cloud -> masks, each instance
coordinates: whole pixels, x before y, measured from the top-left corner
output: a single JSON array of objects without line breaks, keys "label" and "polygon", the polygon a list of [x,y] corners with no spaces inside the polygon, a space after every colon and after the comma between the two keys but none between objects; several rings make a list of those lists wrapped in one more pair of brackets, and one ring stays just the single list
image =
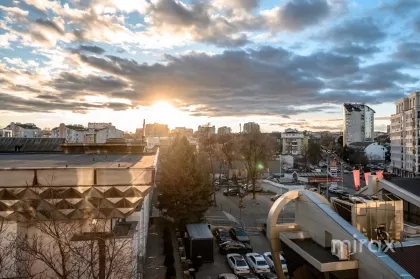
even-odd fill
[{"label": "cloud", "polygon": [[219,9],[242,9],[247,11],[251,11],[258,7],[259,3],[259,0],[233,0],[229,1],[219,0],[213,0],[211,4]]},{"label": "cloud", "polygon": [[83,51],[98,54],[102,54],[106,51],[102,48],[97,46],[95,46],[82,45],[78,47],[76,51]]},{"label": "cloud", "polygon": [[317,38],[324,40],[329,40],[342,45],[363,44],[371,44],[382,41],[386,38],[386,34],[378,25],[373,18],[369,17],[361,18],[347,20],[331,28],[324,34]]},{"label": "cloud", "polygon": [[34,22],[38,25],[41,26],[56,32],[60,35],[64,35],[64,26],[58,26],[60,25],[56,22],[52,21],[48,19],[44,19],[40,18],[41,19],[38,19]]},{"label": "cloud", "polygon": [[310,26],[317,24],[329,16],[331,8],[326,0],[288,0],[283,6],[275,8],[264,13],[268,23],[268,26],[275,30],[283,30],[295,32],[303,30]]},{"label": "cloud", "polygon": [[[190,105],[200,105],[193,115],[226,116],[249,114],[278,115],[288,115],[309,112],[337,110],[335,106],[344,102],[380,103],[392,101],[405,95],[403,89],[397,83],[412,83],[418,80],[400,71],[405,65],[397,62],[382,63],[361,67],[357,58],[322,52],[318,52],[304,56],[295,54],[282,48],[262,47],[245,51],[226,51],[221,54],[213,55],[192,52],[180,55],[165,55],[165,64],[140,64],[135,61],[110,55],[103,57],[90,56],[82,54],[79,55],[80,62],[93,69],[127,80],[128,86],[122,90],[112,91],[112,98],[127,98],[135,104],[144,104],[156,99],[176,99]],[[312,105],[311,109],[301,108],[296,104]],[[283,107],[279,111],[279,103]]]},{"label": "cloud", "polygon": [[337,46],[332,49],[333,52],[340,54],[348,55],[353,56],[366,56],[371,55],[375,53],[380,52],[380,48],[376,46],[363,45],[355,44],[344,44],[346,45]]},{"label": "cloud", "polygon": [[400,60],[401,61],[408,62],[406,63],[420,64],[420,43],[416,42],[406,42],[398,45],[397,50],[394,54],[394,57]]},{"label": "cloud", "polygon": [[416,0],[395,0],[391,3],[387,3],[383,4],[380,8],[384,10],[389,11],[396,15],[401,16],[405,16],[410,13],[420,8],[420,2]]},{"label": "cloud", "polygon": [[299,119],[294,121],[289,121],[277,123],[269,123],[270,126],[276,126],[286,128],[294,128],[302,130],[328,131],[338,131],[342,130],[344,124],[340,123],[333,124],[331,123],[337,122],[341,122],[344,120],[340,119],[322,119],[309,121],[301,119]]}]

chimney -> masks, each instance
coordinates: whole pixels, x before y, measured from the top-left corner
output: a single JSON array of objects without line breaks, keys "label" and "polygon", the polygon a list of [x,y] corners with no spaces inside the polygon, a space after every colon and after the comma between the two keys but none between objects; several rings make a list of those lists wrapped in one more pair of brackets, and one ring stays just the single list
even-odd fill
[{"label": "chimney", "polygon": [[65,125],[64,123],[60,123],[59,130],[59,137],[61,138],[65,138]]},{"label": "chimney", "polygon": [[145,132],[146,127],[145,124],[146,126],[145,118],[143,121],[143,141],[145,139],[146,133],[145,134],[146,130]]},{"label": "chimney", "polygon": [[241,123],[239,124],[240,128],[240,133],[242,133],[242,124]]}]

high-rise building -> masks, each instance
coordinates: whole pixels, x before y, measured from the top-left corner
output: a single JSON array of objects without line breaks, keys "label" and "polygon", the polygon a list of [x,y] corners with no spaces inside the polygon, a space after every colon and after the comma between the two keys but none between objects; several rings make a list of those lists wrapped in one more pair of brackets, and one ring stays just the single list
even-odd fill
[{"label": "high-rise building", "polygon": [[308,136],[303,132],[301,132],[295,129],[286,129],[282,134],[281,132],[282,146],[282,154],[297,155],[301,155],[308,144]]},{"label": "high-rise building", "polygon": [[396,114],[391,115],[391,129],[390,133],[391,143],[391,165],[395,174],[405,177],[409,177],[420,174],[420,157],[419,153],[420,143],[420,92],[414,92],[406,98],[399,99],[396,103]]},{"label": "high-rise building", "polygon": [[226,134],[230,134],[231,132],[231,128],[226,126],[221,126],[223,127],[219,127],[217,133],[220,135]]},{"label": "high-rise building", "polygon": [[175,127],[171,132],[172,135],[180,135],[188,137],[192,137],[194,132],[193,129],[184,127]]},{"label": "high-rise building", "polygon": [[205,124],[207,125],[202,125],[198,126],[198,131],[197,131],[200,136],[206,135],[208,136],[216,133],[215,126],[211,126],[210,124]]},{"label": "high-rise building", "polygon": [[343,145],[349,145],[355,142],[360,142],[373,141],[374,137],[374,117],[375,111],[368,106],[364,104],[358,104],[348,103],[343,105],[344,111],[344,118],[343,141]]},{"label": "high-rise building", "polygon": [[163,124],[156,123],[152,124],[146,124],[145,129],[145,136],[148,137],[167,137],[169,134],[169,129],[167,124]]},{"label": "high-rise building", "polygon": [[245,133],[260,132],[260,128],[259,124],[252,122],[248,122],[243,125],[243,132]]}]

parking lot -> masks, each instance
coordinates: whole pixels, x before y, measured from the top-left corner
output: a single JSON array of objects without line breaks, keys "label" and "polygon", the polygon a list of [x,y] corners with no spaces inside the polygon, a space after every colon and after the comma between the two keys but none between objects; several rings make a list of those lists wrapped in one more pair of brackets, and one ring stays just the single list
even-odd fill
[{"label": "parking lot", "polygon": [[[252,194],[243,198],[243,203],[245,207],[241,210],[239,208],[239,197],[234,196],[227,197],[222,195],[223,190],[217,193],[217,207],[210,208],[206,215],[208,222],[212,224],[212,228],[223,227],[227,228],[231,227],[240,226],[244,227],[251,241],[253,247],[253,251],[260,254],[270,251],[268,241],[261,231],[263,222],[265,223],[270,209],[273,203],[270,199],[271,195],[258,194],[256,200],[252,200]],[[220,273],[233,273],[227,263],[226,256],[219,253],[218,246],[214,239],[214,263],[210,264],[204,264],[196,275],[197,279],[215,279]],[[290,222],[294,220],[294,204],[290,204],[287,208],[286,212],[279,218],[279,223]]]}]

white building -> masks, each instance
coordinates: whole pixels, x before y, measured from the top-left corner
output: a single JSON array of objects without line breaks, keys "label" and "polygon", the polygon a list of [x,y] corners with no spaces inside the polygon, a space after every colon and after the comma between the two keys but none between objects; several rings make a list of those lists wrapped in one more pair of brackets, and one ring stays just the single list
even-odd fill
[{"label": "white building", "polygon": [[365,154],[369,161],[385,161],[385,155],[387,151],[387,149],[385,146],[381,145],[376,142],[374,142],[365,147]]},{"label": "white building", "polygon": [[8,130],[12,130],[12,132],[14,137],[27,138],[35,138],[40,137],[42,136],[41,129],[36,126],[35,124],[31,123],[24,123],[26,124],[12,122],[4,129]]},{"label": "white building", "polygon": [[298,130],[294,129],[287,129],[281,134],[282,144],[282,154],[297,155],[301,155],[303,150],[304,146],[307,145],[308,138],[305,136],[304,132],[299,132]]},{"label": "white building", "polygon": [[102,129],[113,126],[112,123],[93,123],[89,122],[88,125],[88,129]]},{"label": "white building", "polygon": [[396,102],[396,114],[391,115],[391,129],[390,133],[391,143],[391,165],[393,169],[393,172],[401,176],[412,176],[420,173],[420,159],[418,151],[420,144],[420,92],[414,92],[406,98],[401,99]]},{"label": "white building", "polygon": [[348,103],[343,105],[344,111],[344,118],[343,145],[348,145],[354,142],[359,142],[372,141],[374,137],[374,117],[375,111],[368,106],[364,104],[352,104]]},{"label": "white building", "polygon": [[107,139],[123,138],[124,136],[124,132],[118,129],[114,126],[109,126],[101,129],[95,130],[94,131],[96,136],[95,139],[94,143],[105,143]]},{"label": "white building", "polygon": [[0,129],[0,137],[13,137],[13,130],[4,129]]},{"label": "white building", "polygon": [[246,133],[256,132],[260,132],[260,128],[259,124],[252,122],[248,122],[243,125],[243,132]]}]

